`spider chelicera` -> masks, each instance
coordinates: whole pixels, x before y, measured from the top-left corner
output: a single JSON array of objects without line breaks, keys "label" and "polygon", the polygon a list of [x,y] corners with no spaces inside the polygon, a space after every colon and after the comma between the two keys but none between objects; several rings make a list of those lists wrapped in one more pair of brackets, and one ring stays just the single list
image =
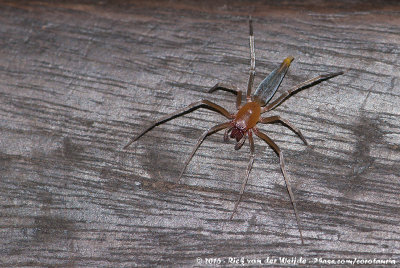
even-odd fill
[{"label": "spider chelicera", "polygon": [[290,65],[294,58],[290,56],[283,60],[280,66],[271,72],[260,84],[252,96],[251,91],[254,83],[255,71],[255,62],[254,39],[253,33],[252,20],[249,20],[250,40],[250,68],[246,98],[246,103],[242,106],[242,91],[236,87],[225,83],[218,83],[208,91],[211,93],[218,90],[230,92],[237,96],[236,101],[237,112],[232,114],[222,107],[208,100],[201,100],[193,103],[182,109],[162,117],[153,123],[141,132],[128,143],[124,148],[125,149],[145,134],[156,126],[175,118],[193,111],[199,108],[206,108],[217,112],[226,117],[229,121],[212,127],[204,132],[198,140],[184,166],[177,180],[179,182],[185,170],[195,153],[206,137],[214,133],[225,129],[224,140],[227,141],[231,138],[236,140],[235,150],[240,150],[248,137],[250,148],[250,158],[244,179],[242,183],[239,195],[230,218],[232,219],[240,202],[245,189],[254,160],[254,147],[253,134],[265,141],[276,153],[279,157],[280,161],[280,166],[294,211],[302,244],[304,244],[301,225],[292,191],[285,168],[283,154],[275,142],[257,128],[258,123],[265,124],[278,123],[282,124],[290,129],[301,138],[307,146],[307,142],[299,129],[293,125],[287,120],[277,116],[261,117],[262,114],[270,111],[276,108],[292,95],[297,92],[321,82],[342,74],[344,72],[338,72],[321,75],[303,82],[288,90],[272,102],[268,103],[272,98],[279,87]]}]

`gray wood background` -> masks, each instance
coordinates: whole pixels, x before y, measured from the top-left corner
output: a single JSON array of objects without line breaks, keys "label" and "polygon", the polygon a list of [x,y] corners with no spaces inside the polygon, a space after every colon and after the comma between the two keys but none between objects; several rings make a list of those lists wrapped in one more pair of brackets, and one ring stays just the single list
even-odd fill
[{"label": "gray wood background", "polygon": [[[332,259],[376,259],[400,262],[400,180],[400,107],[400,5],[395,1],[274,1],[266,4],[259,1],[77,1],[0,1],[0,256],[1,266],[121,267],[126,266],[193,266],[220,258],[226,266],[229,257],[252,259],[303,257],[309,265]],[[245,89],[249,70],[248,17],[253,15],[256,51],[257,84],[287,56],[292,55],[295,59],[279,92],[318,74],[349,69],[345,74],[298,93],[270,114],[284,117],[300,128],[310,144],[306,146],[289,130],[279,125],[261,126],[282,149],[303,225],[305,245],[301,245],[297,225],[275,153],[263,142],[256,137],[256,160],[238,213],[232,221],[228,221],[247,166],[249,151],[247,143],[240,151],[234,151],[233,143],[225,144],[220,133],[211,136],[198,151],[179,184],[173,183],[198,137],[206,128],[225,120],[222,116],[206,110],[200,110],[155,128],[126,150],[121,150],[128,140],[153,120],[203,98],[219,103],[231,111],[235,111],[235,97],[225,92],[206,94],[207,90],[217,82],[229,82]]]}]

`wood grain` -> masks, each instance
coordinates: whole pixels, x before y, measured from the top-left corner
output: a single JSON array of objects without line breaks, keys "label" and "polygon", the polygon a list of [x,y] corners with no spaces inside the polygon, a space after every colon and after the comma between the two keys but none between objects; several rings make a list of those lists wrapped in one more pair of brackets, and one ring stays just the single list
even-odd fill
[{"label": "wood grain", "polygon": [[[0,1],[0,217],[1,233],[0,258],[2,266],[123,267],[183,266],[188,267],[199,265],[196,258],[220,258],[225,262],[230,257],[262,259],[278,257],[303,257],[309,266],[321,266],[320,260],[369,259],[400,261],[400,180],[400,105],[400,5],[393,1],[349,1],[337,2],[325,1],[271,2],[267,4],[257,1],[109,1],[98,2],[84,1]],[[301,245],[296,222],[276,156],[266,144],[256,138],[256,160],[237,215],[228,221],[248,162],[248,144],[236,152],[233,143],[225,144],[220,133],[206,140],[190,164],[179,185],[174,182],[198,137],[208,127],[224,121],[223,117],[210,111],[200,110],[155,128],[126,150],[121,150],[131,137],[152,121],[200,99],[209,99],[235,112],[235,97],[225,92],[206,94],[207,90],[218,82],[228,82],[245,89],[249,65],[248,17],[253,16],[256,52],[257,84],[288,55],[296,57],[279,92],[318,74],[346,70],[345,74],[296,94],[270,114],[288,119],[302,131],[311,146],[306,147],[292,132],[279,125],[261,126],[282,149],[302,222],[305,245]]]}]

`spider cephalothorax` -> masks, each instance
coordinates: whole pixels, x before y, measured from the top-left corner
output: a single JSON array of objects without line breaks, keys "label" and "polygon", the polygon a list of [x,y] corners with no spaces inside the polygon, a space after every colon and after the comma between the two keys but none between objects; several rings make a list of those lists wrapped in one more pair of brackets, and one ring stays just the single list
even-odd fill
[{"label": "spider cephalothorax", "polygon": [[240,193],[230,218],[232,218],[237,209],[244,191],[254,160],[254,148],[253,133],[264,141],[278,154],[280,161],[280,165],[290,198],[292,203],[296,218],[302,243],[304,243],[301,228],[300,220],[297,211],[296,205],[287,175],[284,168],[284,159],[281,151],[274,141],[256,127],[258,123],[262,124],[281,123],[292,130],[302,139],[305,144],[308,144],[300,131],[287,120],[277,116],[261,117],[261,114],[268,112],[276,108],[294,93],[298,91],[339,75],[343,74],[343,72],[339,72],[322,75],[308,80],[283,93],[280,97],[269,103],[272,98],[279,87],[294,57],[288,57],[260,83],[255,92],[251,94],[255,73],[255,64],[254,41],[252,24],[250,19],[249,23],[250,29],[250,75],[249,77],[245,104],[241,106],[242,100],[242,91],[231,85],[219,83],[209,90],[210,93],[219,90],[229,91],[237,96],[236,100],[237,114],[232,114],[222,107],[208,100],[202,100],[191,104],[186,107],[168,115],[164,116],[145,129],[129,142],[124,148],[125,149],[132,143],[156,126],[182,115],[193,111],[199,108],[206,108],[217,112],[226,117],[229,121],[212,127],[204,132],[198,140],[186,162],[178,178],[179,181],[187,166],[197,150],[206,137],[216,132],[226,129],[224,139],[228,140],[228,134],[232,139],[236,139],[235,150],[240,149],[248,137],[250,148],[250,158],[245,177],[243,180]]},{"label": "spider cephalothorax", "polygon": [[[247,134],[251,133],[251,129],[255,127],[258,122],[260,118],[261,112],[261,108],[260,104],[256,102],[251,101],[239,108],[239,109],[235,116],[235,117],[232,121],[232,127],[227,130],[228,133],[230,130],[230,138],[236,139],[237,143],[235,146],[235,149],[238,150],[241,148],[245,141]],[[227,134],[225,134],[225,141],[227,138]]]}]

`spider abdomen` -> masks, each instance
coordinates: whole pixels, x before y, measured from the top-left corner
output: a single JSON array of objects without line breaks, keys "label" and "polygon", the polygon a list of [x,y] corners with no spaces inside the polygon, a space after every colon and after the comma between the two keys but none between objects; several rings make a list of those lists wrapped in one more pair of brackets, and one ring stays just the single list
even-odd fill
[{"label": "spider abdomen", "polygon": [[258,122],[260,118],[261,113],[261,109],[260,105],[256,102],[249,102],[240,108],[236,115],[234,120],[233,121],[233,126],[234,124],[231,134],[231,138],[235,138],[238,142],[248,130],[254,127]]},{"label": "spider abdomen", "polygon": [[256,102],[249,102],[240,108],[235,117],[234,122],[235,127],[236,127],[245,131],[252,128],[256,125],[260,118],[261,113],[261,109],[260,105]]}]

